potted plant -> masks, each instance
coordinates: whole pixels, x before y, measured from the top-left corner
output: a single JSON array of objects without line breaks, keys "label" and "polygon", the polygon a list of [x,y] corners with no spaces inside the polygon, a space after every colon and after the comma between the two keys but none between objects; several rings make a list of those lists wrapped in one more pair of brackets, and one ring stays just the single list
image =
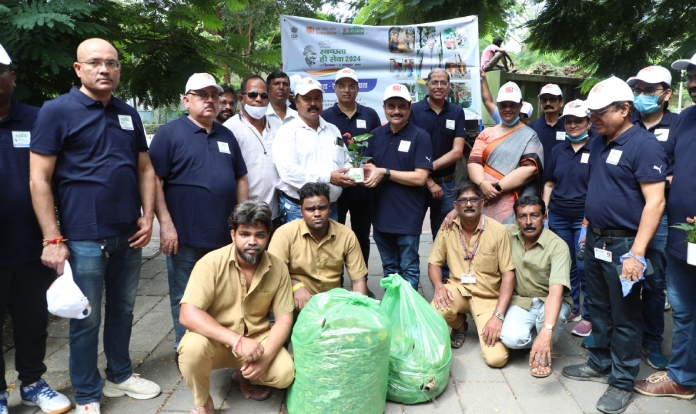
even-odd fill
[{"label": "potted plant", "polygon": [[348,151],[351,161],[352,168],[350,168],[348,173],[349,177],[360,183],[364,182],[364,171],[360,166],[373,157],[367,157],[363,155],[364,149],[368,144],[368,139],[373,135],[368,133],[362,134],[352,138],[349,132],[342,135],[346,138]]},{"label": "potted plant", "polygon": [[669,227],[683,230],[686,234],[686,239],[683,241],[688,243],[687,252],[687,262],[688,264],[696,266],[696,224],[693,218],[687,217],[687,223],[678,223]]}]

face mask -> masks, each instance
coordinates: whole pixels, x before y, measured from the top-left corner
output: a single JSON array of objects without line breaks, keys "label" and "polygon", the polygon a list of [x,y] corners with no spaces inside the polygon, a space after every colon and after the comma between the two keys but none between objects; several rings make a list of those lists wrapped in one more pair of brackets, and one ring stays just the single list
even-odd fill
[{"label": "face mask", "polygon": [[575,138],[571,137],[570,135],[566,134],[566,138],[572,142],[575,143],[581,142],[589,136],[589,131],[586,131],[585,133]]},{"label": "face mask", "polygon": [[251,106],[245,103],[244,108],[246,113],[251,117],[255,119],[260,119],[264,117],[266,113],[267,109],[267,106],[255,107],[257,106]]},{"label": "face mask", "polygon": [[634,98],[634,104],[637,110],[642,114],[651,114],[655,112],[660,109],[660,105],[658,105],[659,96],[652,96],[640,95]]},{"label": "face mask", "polygon": [[502,123],[509,127],[511,127],[516,124],[519,120],[520,119],[519,114],[513,121],[509,122],[502,121]]}]

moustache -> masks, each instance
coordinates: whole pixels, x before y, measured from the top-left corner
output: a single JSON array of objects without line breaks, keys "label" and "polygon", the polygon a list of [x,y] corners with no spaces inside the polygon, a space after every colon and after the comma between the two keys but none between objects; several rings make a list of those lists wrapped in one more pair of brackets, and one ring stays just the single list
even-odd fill
[{"label": "moustache", "polygon": [[526,231],[528,230],[533,231],[537,229],[537,227],[533,225],[528,225],[526,226],[522,229]]},{"label": "moustache", "polygon": [[319,111],[319,107],[317,106],[312,106],[314,105],[310,106],[307,109],[308,112],[313,111]]},{"label": "moustache", "polygon": [[219,112],[221,113],[232,113],[232,110],[230,109],[224,109]]},{"label": "moustache", "polygon": [[244,245],[244,250],[252,250],[259,251],[260,249],[260,247],[255,245],[246,245],[245,247]]},{"label": "moustache", "polygon": [[464,211],[465,212],[475,212],[476,210],[474,208],[468,207],[469,208],[465,208]]},{"label": "moustache", "polygon": [[550,105],[545,105],[543,109],[554,109],[554,107]]}]

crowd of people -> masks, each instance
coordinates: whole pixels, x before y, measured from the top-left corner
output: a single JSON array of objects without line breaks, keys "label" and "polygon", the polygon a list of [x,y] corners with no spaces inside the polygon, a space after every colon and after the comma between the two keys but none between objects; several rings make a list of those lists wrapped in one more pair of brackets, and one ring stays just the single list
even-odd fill
[{"label": "crowd of people", "polygon": [[[468,158],[468,180],[456,183],[455,165],[464,155],[466,118],[461,107],[446,100],[451,77],[444,69],[431,69],[426,80],[427,95],[415,104],[407,87],[396,83],[384,88],[382,109],[357,104],[359,74],[344,67],[335,73],[336,105],[324,109],[322,84],[310,77],[296,79],[278,70],[265,78],[255,74],[242,80],[239,91],[221,85],[208,73],[193,73],[183,90],[184,115],[158,129],[149,148],[138,112],[115,96],[122,68],[116,49],[104,39],[88,39],[78,46],[74,69],[82,85],[36,109],[12,99],[15,75],[10,57],[0,45],[0,173],[6,185],[0,209],[0,321],[8,309],[12,319],[22,403],[53,413],[69,412],[73,403],[43,380],[47,332],[46,290],[69,260],[75,282],[93,306],[88,317],[70,320],[70,376],[77,413],[99,413],[101,397],[155,398],[161,387],[134,373],[128,350],[143,247],[149,243],[155,216],[160,224],[160,249],[166,257],[177,363],[193,395],[197,414],[214,413],[209,377],[213,370],[230,366],[244,398],[268,399],[272,388],[287,388],[293,381],[295,367],[286,347],[295,319],[312,296],[343,286],[344,269],[354,293],[373,296],[366,283],[371,231],[386,275],[397,273],[418,290],[420,278],[419,240],[428,208],[434,245],[428,258],[428,276],[434,287],[432,306],[451,327],[451,348],[464,345],[470,314],[478,332],[483,360],[492,368],[506,365],[510,349],[530,349],[530,374],[536,378],[551,375],[552,347],[562,324],[573,321],[589,357],[586,363],[563,368],[564,377],[609,384],[596,407],[607,414],[624,412],[634,391],[647,395],[693,399],[696,382],[695,272],[687,262],[683,231],[668,227],[693,215],[695,165],[689,157],[696,131],[693,106],[678,115],[668,112],[671,78],[665,67],[649,66],[627,81],[612,77],[597,84],[586,99],[564,103],[561,88],[548,83],[538,93],[543,116],[529,123],[532,111],[515,82],[503,84],[494,102],[484,75],[508,54],[493,48],[481,73],[483,103],[497,124],[480,132]],[[352,138],[369,132],[363,183],[350,177]],[[666,289],[674,320],[671,361],[662,352]],[[674,62],[672,68],[687,71],[689,92],[696,103],[696,56]],[[105,381],[97,367],[102,298],[104,302]],[[657,373],[635,382],[642,352]],[[9,414],[5,377],[0,381],[0,414]],[[383,126],[377,113],[382,110],[387,121]]]}]

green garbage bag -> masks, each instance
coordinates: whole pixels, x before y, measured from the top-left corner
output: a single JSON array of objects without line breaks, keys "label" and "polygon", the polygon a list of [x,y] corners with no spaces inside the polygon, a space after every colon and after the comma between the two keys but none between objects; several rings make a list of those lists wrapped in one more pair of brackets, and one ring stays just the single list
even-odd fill
[{"label": "green garbage bag", "polygon": [[389,363],[389,376],[386,399],[405,404],[414,404],[431,400],[441,394],[446,388],[449,380],[450,366],[452,356],[448,327],[445,321],[417,291],[398,274],[392,274],[381,280],[380,284],[386,291],[380,306],[380,312],[391,320],[391,345]]},{"label": "green garbage bag", "polygon": [[295,365],[295,380],[288,392],[287,406],[289,414],[351,414],[380,414],[384,412],[386,404],[390,343],[390,333],[389,320],[379,312],[379,303],[363,295],[338,288],[313,296],[300,313],[294,326],[291,338]]}]

